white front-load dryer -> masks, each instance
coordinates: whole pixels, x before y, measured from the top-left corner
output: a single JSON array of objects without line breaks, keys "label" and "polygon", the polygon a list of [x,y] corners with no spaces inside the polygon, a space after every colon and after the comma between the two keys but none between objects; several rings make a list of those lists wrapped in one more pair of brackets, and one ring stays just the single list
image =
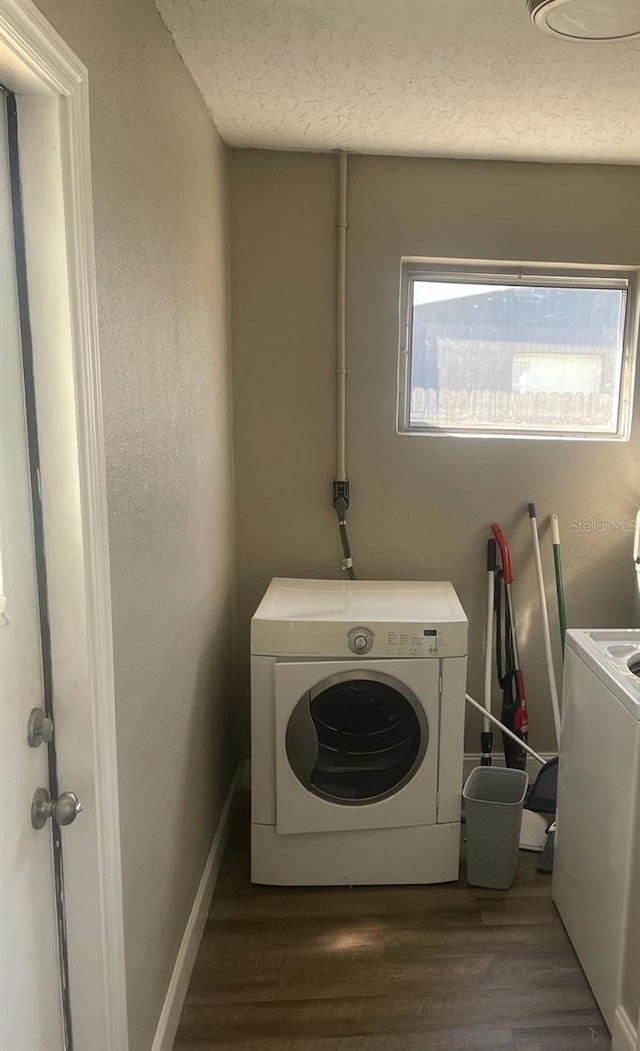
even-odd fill
[{"label": "white front-load dryer", "polygon": [[318,581],[275,579],[252,620],[252,881],[273,884],[370,884],[439,882],[458,878],[467,630],[466,617],[450,583],[430,582]]}]

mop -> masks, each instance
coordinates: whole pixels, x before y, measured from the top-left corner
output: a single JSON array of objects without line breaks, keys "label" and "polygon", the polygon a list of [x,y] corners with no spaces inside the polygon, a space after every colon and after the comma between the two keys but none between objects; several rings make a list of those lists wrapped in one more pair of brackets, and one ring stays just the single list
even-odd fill
[{"label": "mop", "polygon": [[[495,524],[491,527],[500,550],[501,567],[496,565],[495,546],[488,548],[487,571],[494,576],[494,605],[497,616],[497,648],[498,679],[503,690],[502,721],[495,721],[490,712],[490,671],[487,677],[487,664],[485,659],[485,679],[483,747],[482,765],[486,765],[485,735],[489,723],[497,723],[503,731],[506,765],[524,769],[528,752],[542,765],[530,794],[523,815],[520,845],[522,849],[540,852],[544,850],[547,839],[547,821],[540,812],[552,814],[555,810],[557,775],[557,758],[547,762],[527,745],[528,724],[523,674],[519,661],[512,591],[513,577],[509,547],[499,526]],[[535,505],[528,504],[534,547],[534,555],[543,616],[543,631],[556,736],[559,732],[559,706],[553,661],[544,587]],[[487,606],[487,642],[491,637],[493,622],[493,611]],[[501,599],[503,582],[506,608],[504,631],[501,626]]]},{"label": "mop", "polygon": [[[556,745],[559,750],[561,720],[560,707],[551,644],[548,615],[535,510],[535,505],[529,504],[529,514],[531,523],[543,628],[548,680],[553,714]],[[558,756],[547,762],[546,766],[540,773],[531,791],[527,806],[531,809],[548,813],[555,813],[557,790]],[[551,516],[559,610],[561,642],[563,644],[565,627],[564,595],[559,547],[559,533],[557,527],[557,516]]]},{"label": "mop", "polygon": [[556,740],[556,745],[559,746],[560,730],[560,710],[555,670],[554,666],[543,572],[541,557],[535,503],[528,503],[528,511],[531,527],[535,563],[542,620],[544,646],[550,695],[551,699]]},{"label": "mop", "polygon": [[[540,852],[544,850],[547,840],[547,822],[539,811],[555,812],[557,785],[557,757],[545,764],[537,778],[525,804],[521,836],[521,848]],[[559,746],[560,724],[560,711],[549,624],[535,504],[528,503],[528,512],[531,528],[536,574],[542,619],[543,637],[550,696],[552,705],[556,742]]]},{"label": "mop", "polygon": [[566,613],[560,539],[558,515],[553,514],[550,516],[551,524],[557,597],[562,655],[564,661],[564,648],[566,629]]},{"label": "mop", "polygon": [[[496,541],[492,536],[487,545],[487,599],[486,622],[485,651],[484,696],[484,706],[487,713],[491,713],[492,685],[493,630],[495,609]],[[480,738],[481,742],[481,766],[492,766],[493,735],[489,718],[485,714]]]},{"label": "mop", "polygon": [[[526,742],[528,731],[528,716],[523,672],[520,665],[512,591],[513,577],[509,547],[500,526],[494,522],[492,529],[500,554],[500,568],[496,567],[495,579],[496,631],[496,655],[499,684],[503,692],[501,719],[515,733],[517,741]],[[506,767],[525,770],[526,756],[522,747],[513,747],[512,735],[502,735]],[[505,612],[503,628],[502,619],[503,588]]]},{"label": "mop", "polygon": [[[564,663],[565,636],[567,627],[566,612],[558,516],[552,513],[550,517],[551,525],[559,624],[562,659]],[[558,758],[556,758],[554,768],[551,772],[552,759],[543,769],[533,788],[534,793],[538,787],[541,794],[553,795],[555,801],[557,789]],[[553,869],[553,861],[556,824],[555,818],[547,831],[546,841],[538,868],[540,872],[551,873]],[[559,747],[559,717],[556,723],[557,738]],[[551,773],[551,778],[545,774],[548,769]],[[634,560],[636,553],[634,547]],[[538,780],[542,782],[539,787]]]}]

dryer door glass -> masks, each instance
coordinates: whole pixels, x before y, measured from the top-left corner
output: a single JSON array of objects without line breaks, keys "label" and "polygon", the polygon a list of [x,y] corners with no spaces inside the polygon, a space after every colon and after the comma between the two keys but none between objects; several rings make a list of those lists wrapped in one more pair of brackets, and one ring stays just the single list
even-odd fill
[{"label": "dryer door glass", "polygon": [[423,760],[428,744],[428,727],[424,710],[412,692],[392,678],[381,673],[349,671],[326,680],[302,697],[294,709],[287,728],[286,741],[287,754],[292,770],[307,789],[322,798],[348,805],[362,804],[386,798],[395,793],[411,779]]}]

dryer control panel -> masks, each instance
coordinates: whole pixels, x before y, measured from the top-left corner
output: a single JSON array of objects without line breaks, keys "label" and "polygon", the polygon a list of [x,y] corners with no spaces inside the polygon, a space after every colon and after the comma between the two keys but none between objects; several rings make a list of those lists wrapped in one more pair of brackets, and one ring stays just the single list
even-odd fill
[{"label": "dryer control panel", "polygon": [[411,625],[402,630],[389,630],[385,634],[387,656],[440,657],[439,634],[437,628],[421,628],[416,625]]},{"label": "dryer control panel", "polygon": [[357,656],[366,656],[374,652],[374,656],[411,657],[427,658],[444,656],[441,634],[437,628],[414,625],[404,625],[391,628],[387,626],[376,634],[370,627],[360,625],[352,628],[346,633],[347,646],[351,652]]}]

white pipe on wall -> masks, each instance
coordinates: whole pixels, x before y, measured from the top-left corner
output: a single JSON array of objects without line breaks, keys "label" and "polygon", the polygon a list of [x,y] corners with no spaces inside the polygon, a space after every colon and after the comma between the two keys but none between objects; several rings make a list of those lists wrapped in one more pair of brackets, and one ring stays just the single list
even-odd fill
[{"label": "white pipe on wall", "polygon": [[336,341],[337,347],[336,360],[337,404],[337,462],[336,481],[345,481],[347,477],[346,470],[346,378],[347,374],[346,361],[346,254],[348,154],[341,150],[338,155],[337,258],[337,332]]}]

